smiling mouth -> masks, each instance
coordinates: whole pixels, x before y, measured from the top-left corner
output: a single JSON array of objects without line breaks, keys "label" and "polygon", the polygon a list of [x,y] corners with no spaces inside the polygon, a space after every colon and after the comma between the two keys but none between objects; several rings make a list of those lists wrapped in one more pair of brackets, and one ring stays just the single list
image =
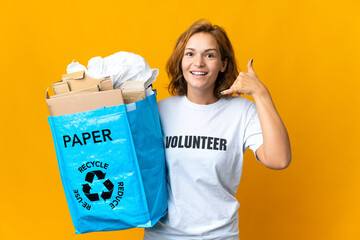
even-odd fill
[{"label": "smiling mouth", "polygon": [[204,76],[208,74],[207,72],[197,71],[190,71],[191,74],[197,76]]}]

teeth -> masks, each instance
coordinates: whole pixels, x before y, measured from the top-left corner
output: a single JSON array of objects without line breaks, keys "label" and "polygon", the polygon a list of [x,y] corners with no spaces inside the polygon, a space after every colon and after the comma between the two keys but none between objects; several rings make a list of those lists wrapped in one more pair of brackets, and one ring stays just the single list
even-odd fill
[{"label": "teeth", "polygon": [[204,72],[191,72],[192,74],[197,75],[205,75],[208,73]]}]

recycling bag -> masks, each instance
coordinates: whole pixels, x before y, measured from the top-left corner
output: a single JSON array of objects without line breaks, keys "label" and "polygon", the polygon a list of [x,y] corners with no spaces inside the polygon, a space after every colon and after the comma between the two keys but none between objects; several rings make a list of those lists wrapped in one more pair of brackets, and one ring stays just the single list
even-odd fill
[{"label": "recycling bag", "polygon": [[106,108],[102,108],[97,110],[48,118],[53,137],[61,178],[72,220],[77,234],[96,231],[109,231],[126,229],[136,227],[151,227],[167,212],[167,199],[165,169],[165,156],[155,93],[142,100],[134,103]]}]

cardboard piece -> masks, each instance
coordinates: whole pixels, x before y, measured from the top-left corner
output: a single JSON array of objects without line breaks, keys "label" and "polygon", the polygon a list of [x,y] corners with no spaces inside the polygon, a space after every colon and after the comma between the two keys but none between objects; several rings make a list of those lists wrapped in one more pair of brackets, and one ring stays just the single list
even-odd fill
[{"label": "cardboard piece", "polygon": [[101,91],[112,90],[114,89],[113,86],[111,79],[108,75],[107,77],[106,77],[102,80],[100,81],[99,86],[99,90]]},{"label": "cardboard piece", "polygon": [[64,92],[64,93],[59,94],[51,96],[50,95],[51,100],[52,98],[56,98],[72,95],[87,93],[92,92],[98,92],[99,90],[99,85],[97,85],[87,88],[75,91]]},{"label": "cardboard piece", "polygon": [[121,88],[123,95],[124,103],[127,104],[135,102],[141,100],[145,98],[145,90],[144,83],[141,81],[128,81],[124,82]]},{"label": "cardboard piece", "polygon": [[70,89],[67,82],[66,82],[61,81],[57,82],[53,84],[52,83],[52,87],[56,95],[58,94],[62,94],[65,93],[70,92]]},{"label": "cardboard piece", "polygon": [[93,86],[100,84],[102,80],[109,80],[111,81],[110,77],[107,77],[102,79],[98,79],[92,78],[84,73],[86,72],[84,71],[78,71],[80,72],[76,72],[62,75],[62,81],[67,83],[69,87],[70,91],[75,91],[92,87]]},{"label": "cardboard piece", "polygon": [[61,96],[53,98],[49,98],[48,90],[46,93],[46,100],[49,110],[50,116],[57,116],[70,114],[82,112],[95,110],[104,107],[110,107],[119,105],[124,104],[122,93],[121,89],[115,89],[113,90],[102,91],[96,92],[86,92],[73,95]]}]

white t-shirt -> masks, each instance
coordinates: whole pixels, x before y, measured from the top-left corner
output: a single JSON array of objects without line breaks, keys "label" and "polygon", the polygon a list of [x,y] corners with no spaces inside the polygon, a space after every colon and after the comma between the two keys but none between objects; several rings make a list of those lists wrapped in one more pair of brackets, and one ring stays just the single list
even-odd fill
[{"label": "white t-shirt", "polygon": [[239,97],[223,98],[213,104],[201,105],[190,102],[186,96],[175,96],[163,100],[158,103],[159,111],[163,132],[167,166],[168,198],[168,214],[161,219],[153,228],[145,229],[144,240],[199,239],[211,239],[232,240],[239,239],[238,220],[238,212],[239,204],[235,196],[241,177],[243,161],[243,154],[248,147],[255,152],[263,143],[262,133],[255,104],[247,99]]}]

